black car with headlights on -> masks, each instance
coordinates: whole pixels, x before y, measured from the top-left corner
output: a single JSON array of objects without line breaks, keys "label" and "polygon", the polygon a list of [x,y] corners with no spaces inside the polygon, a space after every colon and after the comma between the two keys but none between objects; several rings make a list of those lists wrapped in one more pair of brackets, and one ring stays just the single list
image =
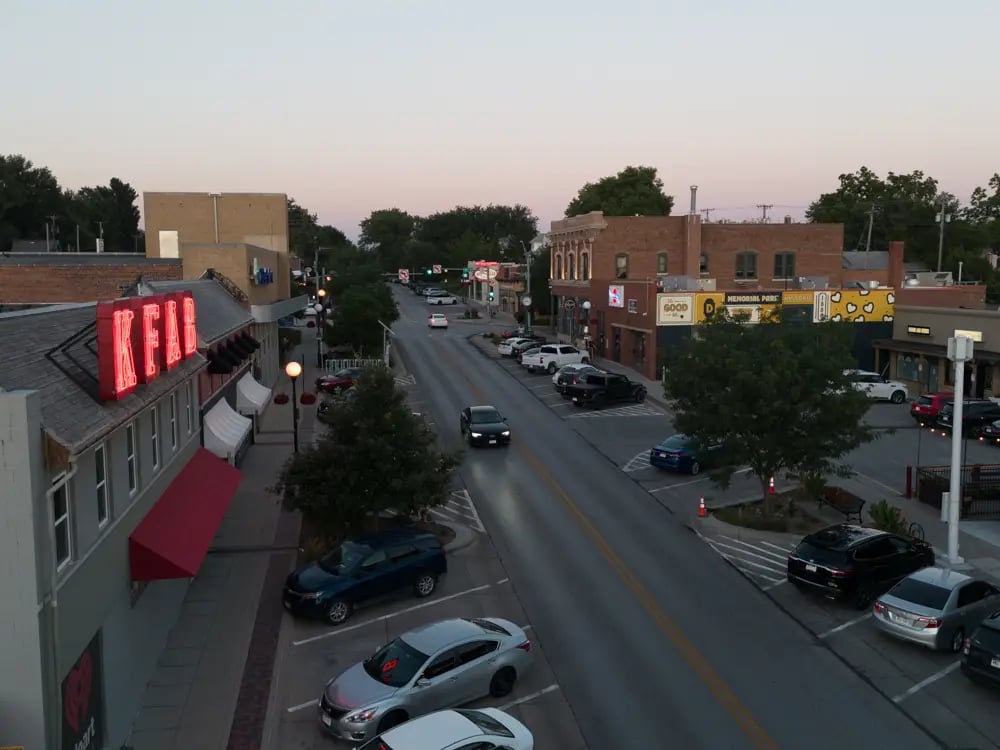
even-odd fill
[{"label": "black car with headlights on", "polygon": [[483,405],[467,407],[460,414],[460,428],[463,437],[470,446],[506,445],[510,443],[511,437],[511,431],[502,414],[494,406]]}]

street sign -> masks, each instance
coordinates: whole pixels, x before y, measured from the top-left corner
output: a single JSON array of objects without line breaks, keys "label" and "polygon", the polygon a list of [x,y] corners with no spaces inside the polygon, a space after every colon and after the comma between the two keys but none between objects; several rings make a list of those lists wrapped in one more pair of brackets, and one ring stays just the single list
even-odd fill
[{"label": "street sign", "polygon": [[565,309],[573,309],[575,306],[575,300],[571,299],[568,299],[564,301],[563,306]]},{"label": "street sign", "polygon": [[307,267],[303,270],[306,276],[311,276],[313,273],[313,268],[311,267]]},{"label": "street sign", "polygon": [[409,270],[402,268],[398,270],[398,277],[400,281],[405,283],[409,281]]},{"label": "street sign", "polygon": [[434,265],[432,266],[433,270],[433,274],[441,274],[442,272],[442,266],[440,265]]},{"label": "street sign", "polygon": [[488,279],[492,281],[496,279],[498,275],[498,269],[492,266],[487,269],[488,271]]},{"label": "street sign", "polygon": [[475,269],[473,274],[474,278],[479,281],[486,281],[490,279],[489,273],[489,269],[485,267]]}]

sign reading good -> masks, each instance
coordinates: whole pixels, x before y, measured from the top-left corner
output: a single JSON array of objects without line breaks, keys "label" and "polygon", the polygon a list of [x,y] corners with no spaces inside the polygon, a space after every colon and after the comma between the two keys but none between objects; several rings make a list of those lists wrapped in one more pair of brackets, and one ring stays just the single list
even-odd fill
[{"label": "sign reading good", "polygon": [[981,331],[964,330],[960,329],[954,329],[954,337],[965,337],[976,343],[982,343],[983,339],[983,335]]},{"label": "sign reading good", "polygon": [[197,352],[197,337],[195,303],[189,291],[141,297],[120,299],[97,304],[97,343],[99,398],[104,401],[119,400],[132,393],[138,384],[148,384],[154,381],[163,370],[168,371]]},{"label": "sign reading good", "polygon": [[661,326],[678,325],[689,325],[693,323],[694,301],[694,295],[687,295],[657,294],[657,325]]},{"label": "sign reading good", "polygon": [[65,750],[86,750],[104,747],[104,734],[102,662],[100,633],[97,633],[62,682],[62,738],[61,747]]},{"label": "sign reading good", "polygon": [[624,295],[624,285],[609,285],[608,302],[609,307],[622,308],[624,307],[624,303],[623,299]]}]

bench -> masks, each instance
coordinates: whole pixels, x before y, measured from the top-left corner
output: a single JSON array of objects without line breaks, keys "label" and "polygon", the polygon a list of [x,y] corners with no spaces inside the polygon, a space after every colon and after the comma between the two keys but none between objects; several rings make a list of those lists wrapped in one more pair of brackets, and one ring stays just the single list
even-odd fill
[{"label": "bench", "polygon": [[832,497],[823,495],[819,498],[819,506],[825,505],[841,513],[845,516],[845,520],[849,522],[854,518],[860,525],[863,521],[862,512],[865,504],[865,500],[853,495],[844,495],[838,494]]}]

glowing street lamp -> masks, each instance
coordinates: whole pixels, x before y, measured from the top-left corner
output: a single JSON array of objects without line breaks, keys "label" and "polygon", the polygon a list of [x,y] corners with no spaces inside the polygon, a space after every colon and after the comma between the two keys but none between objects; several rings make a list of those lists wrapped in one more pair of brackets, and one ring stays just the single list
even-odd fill
[{"label": "glowing street lamp", "polygon": [[294,452],[298,453],[299,449],[298,436],[298,421],[299,415],[296,391],[296,381],[302,374],[303,369],[301,364],[294,360],[287,363],[285,367],[285,373],[290,378],[292,386],[293,433],[293,442]]}]

